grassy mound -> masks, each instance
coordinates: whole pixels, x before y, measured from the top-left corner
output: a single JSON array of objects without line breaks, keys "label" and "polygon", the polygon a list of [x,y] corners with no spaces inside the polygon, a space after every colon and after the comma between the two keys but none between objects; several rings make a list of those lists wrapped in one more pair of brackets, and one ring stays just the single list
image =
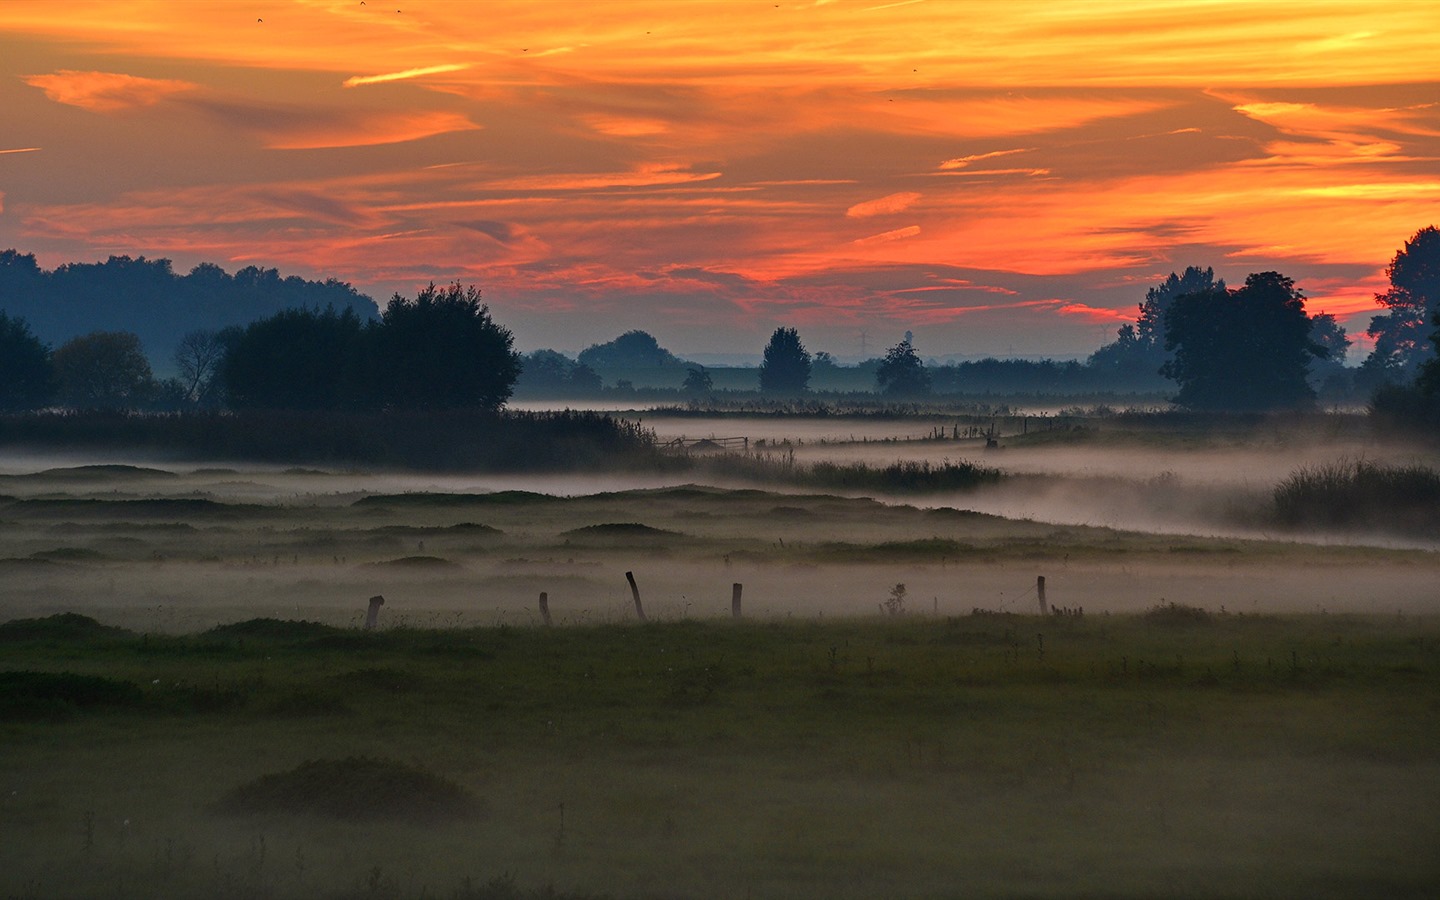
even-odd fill
[{"label": "grassy mound", "polygon": [[52,468],[40,472],[35,476],[53,479],[69,479],[80,480],[107,479],[117,477],[167,479],[178,477],[174,472],[154,468],[120,464],[97,464],[71,467]]},{"label": "grassy mound", "polygon": [[395,494],[377,494],[355,500],[352,506],[363,507],[381,506],[414,508],[467,506],[474,505],[506,505],[553,501],[560,498],[535,492],[516,490],[509,490],[490,493],[460,493],[414,492]]},{"label": "grassy mound", "polygon": [[369,564],[375,567],[397,568],[404,569],[429,569],[434,570],[459,569],[464,568],[459,564],[445,558],[428,555],[412,555],[391,560],[381,561]]},{"label": "grassy mound", "polygon": [[31,558],[39,560],[70,562],[101,562],[111,559],[107,555],[91,548],[69,547],[59,547],[50,550],[38,551],[31,554]]},{"label": "grassy mound", "polygon": [[339,760],[308,760],[290,772],[270,774],[234,788],[220,800],[219,810],[230,814],[287,814],[312,815],[351,820],[397,820],[432,823],[467,818],[480,813],[480,802],[456,784],[423,769],[393,760],[352,757]]},{"label": "grassy mound", "polygon": [[217,626],[203,633],[207,637],[251,639],[285,641],[305,641],[335,635],[339,629],[318,622],[306,621],[282,620],[271,618],[255,618],[245,621]]},{"label": "grassy mound", "polygon": [[640,523],[601,523],[561,532],[564,536],[575,537],[638,538],[681,537],[681,533],[657,528]]},{"label": "grassy mound", "polygon": [[61,613],[47,617],[11,620],[0,624],[0,642],[59,641],[75,642],[98,639],[130,637],[131,632],[121,628],[104,625],[90,617],[74,613]]}]

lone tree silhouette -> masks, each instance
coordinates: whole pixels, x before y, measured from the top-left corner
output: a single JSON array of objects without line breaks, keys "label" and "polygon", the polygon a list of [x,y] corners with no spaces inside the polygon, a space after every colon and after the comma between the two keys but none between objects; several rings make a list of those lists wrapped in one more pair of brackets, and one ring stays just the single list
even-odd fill
[{"label": "lone tree silhouette", "polygon": [[134,408],[148,399],[156,386],[152,371],[137,335],[127,332],[95,332],[71,339],[54,352],[53,361],[61,400],[76,409],[119,409]]},{"label": "lone tree silhouette", "polygon": [[877,385],[885,395],[895,397],[911,397],[928,395],[931,387],[931,378],[908,338],[890,349],[876,371]]},{"label": "lone tree silhouette", "polygon": [[499,409],[510,396],[520,371],[520,356],[513,349],[513,334],[493,321],[477,287],[454,284],[439,289],[432,283],[411,300],[396,294],[385,308],[377,333],[376,349],[384,399],[391,407],[414,409]]},{"label": "lone tree silhouette", "polygon": [[1316,396],[1306,380],[1310,359],[1326,356],[1327,350],[1311,340],[1311,321],[1304,309],[1305,298],[1290,279],[1274,271],[1248,275],[1244,287],[1229,291],[1217,289],[1183,295],[1175,299],[1165,317],[1166,348],[1175,354],[1161,371],[1181,386],[1173,402],[1194,409],[1250,411],[1312,406]]},{"label": "lone tree silhouette", "polygon": [[812,366],[811,356],[802,343],[796,329],[780,327],[775,330],[764,350],[764,356],[759,373],[761,392],[786,395],[803,393],[808,387]]},{"label": "lone tree silhouette", "polygon": [[691,395],[701,396],[710,394],[713,390],[713,379],[710,373],[702,366],[693,366],[688,368],[686,377],[682,385],[682,390]]}]

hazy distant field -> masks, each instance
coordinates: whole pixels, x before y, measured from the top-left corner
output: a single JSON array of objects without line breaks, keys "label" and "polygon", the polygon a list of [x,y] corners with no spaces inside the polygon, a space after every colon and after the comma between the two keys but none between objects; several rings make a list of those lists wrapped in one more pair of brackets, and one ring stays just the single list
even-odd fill
[{"label": "hazy distant field", "polygon": [[[972,492],[866,498],[767,484],[681,485],[702,475],[447,476],[194,462],[0,457],[0,622],[75,612],[134,634],[0,626],[0,672],[15,672],[0,713],[0,896],[525,896],[538,887],[622,897],[1126,896],[1434,896],[1440,880],[1431,849],[1440,842],[1440,558],[1433,533],[1304,533],[1256,526],[1273,486],[1298,464],[1347,456],[1431,462],[1418,448],[1378,448],[1349,433],[1293,439],[1084,434],[1021,436],[988,455],[972,441],[886,441],[916,427],[901,419],[853,443],[814,436],[835,423],[799,422],[788,446],[772,420],[766,441],[803,460],[979,459],[1007,476]],[[385,757],[444,777],[477,798],[479,813],[453,822],[336,821],[291,809],[229,817],[214,809],[227,790],[314,759]],[[260,618],[322,622],[340,632],[257,625],[200,635],[206,628]],[[359,633],[368,597],[384,595],[379,634]],[[1035,578],[1045,576],[1049,604],[1084,616],[1040,617]],[[638,624],[625,572],[634,572],[650,623]],[[742,583],[745,623],[730,622],[732,584]],[[556,629],[541,626],[538,594],[545,591]],[[903,583],[902,614],[881,612]],[[54,682],[64,672],[109,681]]]}]

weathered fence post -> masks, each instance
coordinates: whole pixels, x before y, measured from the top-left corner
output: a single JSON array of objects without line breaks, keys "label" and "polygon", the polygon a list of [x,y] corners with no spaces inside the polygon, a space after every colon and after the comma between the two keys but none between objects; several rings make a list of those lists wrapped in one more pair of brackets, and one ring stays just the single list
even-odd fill
[{"label": "weathered fence post", "polygon": [[641,621],[646,621],[646,616],[643,610],[641,599],[637,584],[632,572],[626,571],[625,575],[631,591],[634,602],[637,618]]},{"label": "weathered fence post", "polygon": [[377,595],[370,598],[364,630],[373,630],[376,626],[378,617],[379,609],[384,603],[384,599],[382,595]]},{"label": "weathered fence post", "polygon": [[1045,582],[1046,580],[1044,576],[1037,576],[1037,591],[1040,613],[1044,615],[1048,614],[1048,606],[1046,596]]},{"label": "weathered fence post", "polygon": [[539,609],[542,616],[543,622],[546,627],[550,627],[552,623],[551,615],[548,606],[548,596],[547,592],[540,592],[539,597]]},{"label": "weathered fence post", "polygon": [[742,596],[743,584],[738,582],[733,584],[732,589],[732,618],[737,619],[742,618]]}]

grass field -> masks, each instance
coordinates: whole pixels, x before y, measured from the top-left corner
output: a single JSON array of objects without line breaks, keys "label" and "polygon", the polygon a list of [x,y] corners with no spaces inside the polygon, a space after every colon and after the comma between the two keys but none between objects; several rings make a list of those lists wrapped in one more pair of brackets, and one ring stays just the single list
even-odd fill
[{"label": "grass field", "polygon": [[[946,460],[896,453],[893,469],[921,494],[871,497],[815,484],[701,486],[638,474],[512,476],[294,469],[230,463],[78,465],[82,460],[7,460],[0,497],[0,897],[780,898],[803,897],[1436,897],[1440,885],[1440,618],[1435,603],[1440,561],[1427,537],[1213,531],[1194,508],[1205,457],[1072,452],[1048,445],[995,456],[1007,478],[958,492]],[[1211,463],[1226,476],[1224,502],[1264,502],[1292,463],[1249,443]],[[974,512],[971,501],[1030,484],[1037,509],[1054,514],[1072,482],[1082,494],[1076,525]],[[1132,502],[1173,510],[1182,533],[1102,527],[1103,501]],[[836,473],[891,477],[877,460],[833,456]],[[384,595],[378,631],[361,631],[368,598]],[[649,622],[638,622],[625,573],[636,575]],[[1039,615],[1037,575],[1064,615]],[[733,583],[743,584],[743,620],[729,618]],[[557,627],[539,624],[542,591]]]},{"label": "grass field", "polygon": [[[1440,883],[1440,622],[1432,618],[1218,615],[1170,605],[1132,616],[906,615],[820,622],[684,622],[544,628],[359,631],[258,619],[184,637],[113,632],[77,616],[13,622],[0,628],[8,676],[0,745],[0,893],[18,897],[531,896],[545,886],[582,896],[651,897],[1253,897],[1432,897]],[[339,814],[317,811],[311,791],[294,788],[258,813],[224,812],[221,801],[238,786],[303,765],[357,757],[420,771],[466,791],[474,807],[449,819],[417,821],[395,795]]]}]

